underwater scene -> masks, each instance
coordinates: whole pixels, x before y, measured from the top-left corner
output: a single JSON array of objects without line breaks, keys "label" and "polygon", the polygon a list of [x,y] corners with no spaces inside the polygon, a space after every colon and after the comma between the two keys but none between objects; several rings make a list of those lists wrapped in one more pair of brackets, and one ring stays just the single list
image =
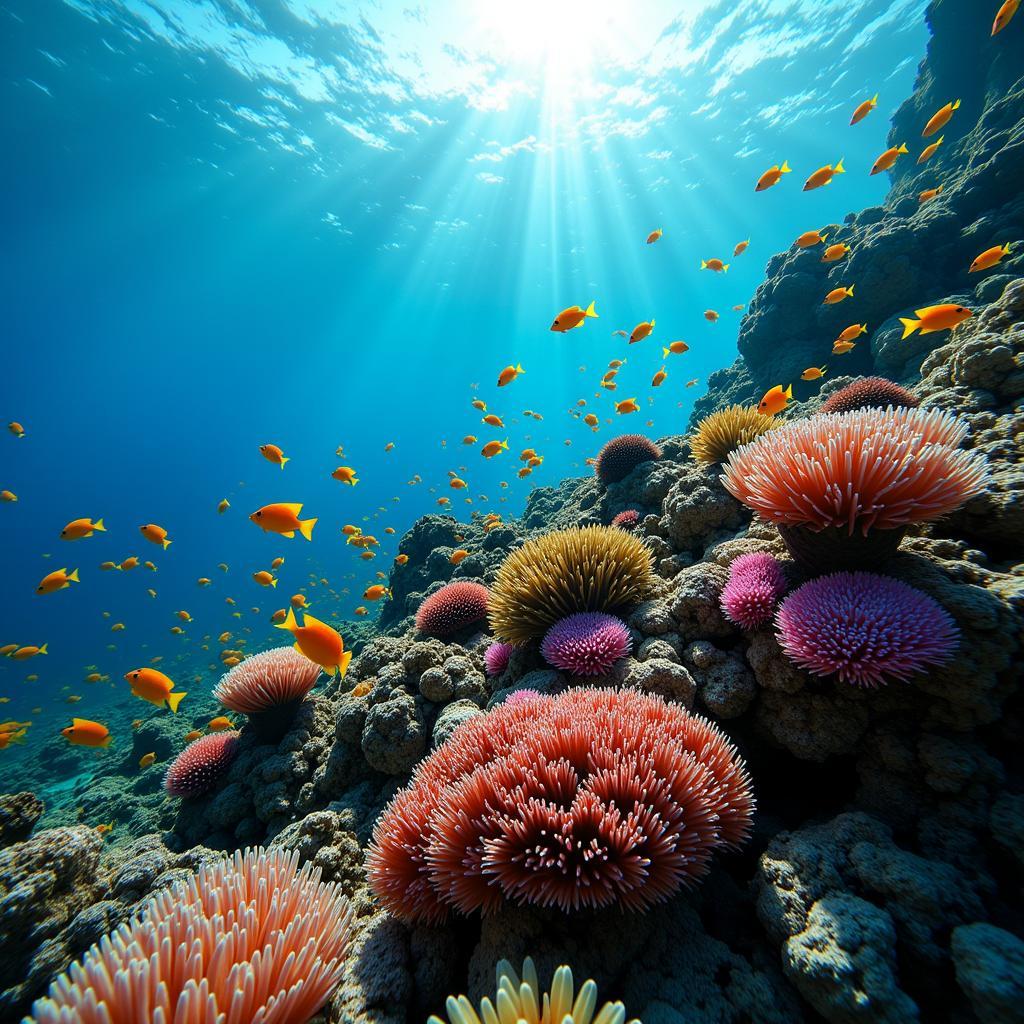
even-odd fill
[{"label": "underwater scene", "polygon": [[0,1024],[1011,1024],[1024,1018],[1024,12],[1004,0],[0,0],[3,365],[0,418]]}]

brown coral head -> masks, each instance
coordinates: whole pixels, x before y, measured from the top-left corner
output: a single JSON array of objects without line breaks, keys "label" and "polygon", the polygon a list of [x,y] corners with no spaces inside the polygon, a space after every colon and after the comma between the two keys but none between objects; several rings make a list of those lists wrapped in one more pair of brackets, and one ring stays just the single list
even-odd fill
[{"label": "brown coral head", "polygon": [[577,612],[590,611],[614,612],[645,598],[654,585],[651,552],[639,537],[613,526],[590,526],[549,533],[528,542],[508,556],[500,567],[491,593],[490,620],[492,630],[500,639],[518,644],[543,636],[554,623]]},{"label": "brown coral head", "polygon": [[920,403],[920,399],[910,391],[892,381],[882,377],[872,376],[859,378],[832,394],[821,406],[821,413],[832,413],[847,412],[865,408],[916,408]]},{"label": "brown coral head", "polygon": [[646,462],[660,459],[663,453],[659,446],[643,435],[637,434],[619,435],[609,440],[600,451],[595,464],[595,473],[599,480],[605,485],[622,481],[638,466]]}]

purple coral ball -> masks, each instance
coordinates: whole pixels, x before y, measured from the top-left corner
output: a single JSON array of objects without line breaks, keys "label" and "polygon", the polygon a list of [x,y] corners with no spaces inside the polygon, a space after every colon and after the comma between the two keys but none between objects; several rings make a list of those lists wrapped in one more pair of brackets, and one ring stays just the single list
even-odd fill
[{"label": "purple coral ball", "polygon": [[951,615],[929,596],[897,580],[866,572],[843,572],[806,582],[782,602],[776,620],[778,641],[787,655],[795,664],[818,676],[835,674],[840,680],[867,687],[878,687],[891,679],[906,680],[927,667],[940,665],[951,658],[959,642],[959,632]]},{"label": "purple coral ball", "polygon": [[579,676],[598,676],[607,673],[618,660],[630,654],[631,640],[627,626],[616,617],[598,612],[580,612],[558,621],[549,629],[542,642],[541,651],[547,662],[557,668]]},{"label": "purple coral ball", "polygon": [[504,702],[505,706],[514,706],[518,704],[522,704],[537,699],[542,698],[544,695],[532,688],[522,688],[511,693]]},{"label": "purple coral ball", "polygon": [[498,641],[491,644],[485,652],[484,659],[487,675],[493,677],[502,674],[508,666],[513,647],[510,643]]},{"label": "purple coral ball", "polygon": [[611,525],[626,530],[633,530],[638,525],[640,518],[639,512],[634,509],[627,509],[617,514],[611,521]]},{"label": "purple coral ball", "polygon": [[762,552],[743,554],[731,562],[728,580],[722,592],[720,601],[722,610],[729,620],[744,629],[755,629],[771,620],[776,604],[786,590],[785,578],[779,563],[772,555]]}]

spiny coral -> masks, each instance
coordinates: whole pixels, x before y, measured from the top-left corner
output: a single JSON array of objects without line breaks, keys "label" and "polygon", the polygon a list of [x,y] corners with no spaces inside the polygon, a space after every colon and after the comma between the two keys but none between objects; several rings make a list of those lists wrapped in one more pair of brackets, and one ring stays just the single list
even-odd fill
[{"label": "spiny coral", "polygon": [[885,378],[872,376],[859,378],[830,396],[821,406],[821,413],[838,413],[873,407],[877,408],[896,407],[916,408],[920,403],[920,399],[907,389]]},{"label": "spiny coral", "polygon": [[[593,980],[587,980],[574,999],[574,982],[571,968],[564,964],[555,970],[549,992],[542,993],[533,961],[528,956],[523,963],[521,980],[510,963],[504,959],[496,965],[496,995],[494,1003],[486,996],[481,1001],[479,1016],[465,995],[447,997],[446,1008],[449,1024],[491,1024],[498,1021],[513,1021],[525,1024],[596,1024],[625,1024],[625,1010],[622,1002],[606,1003],[597,1011],[597,986]],[[431,1015],[427,1024],[445,1024],[440,1018]],[[629,1024],[640,1024],[635,1018]]]},{"label": "spiny coral", "polygon": [[201,795],[209,791],[228,768],[236,756],[240,734],[237,730],[209,734],[197,739],[184,748],[167,770],[164,783],[166,792],[171,796],[187,798]]},{"label": "spiny coral", "polygon": [[598,612],[581,612],[567,617],[554,624],[544,637],[541,646],[541,652],[546,661],[553,666],[580,676],[599,676],[607,673],[618,660],[629,654],[631,647],[631,637],[625,623],[613,616]]},{"label": "spiny coral", "polygon": [[633,530],[639,522],[640,517],[638,511],[634,509],[627,509],[617,514],[611,521],[612,526],[627,530]]},{"label": "spiny coral", "polygon": [[47,997],[35,1002],[32,1019],[39,1024],[139,1024],[143,1022],[229,1022],[265,1024],[306,1021],[317,1012],[340,980],[350,929],[351,909],[334,884],[320,882],[320,869],[307,865],[299,869],[297,852],[261,849],[235,853],[232,859],[205,865],[196,876],[151,898],[138,917],[101,940],[52,984]]},{"label": "spiny coral", "polygon": [[419,765],[408,787],[399,792],[376,824],[368,858],[368,874],[373,891],[390,912],[412,921],[439,923],[454,909],[462,913],[493,912],[505,902],[551,906],[567,911],[617,904],[628,910],[645,910],[703,876],[716,849],[739,845],[749,834],[754,803],[746,767],[726,738],[709,722],[678,705],[633,690],[573,689],[560,694],[504,704],[461,725],[447,742]]},{"label": "spiny coral", "polygon": [[778,600],[785,593],[786,583],[780,564],[771,554],[761,552],[740,555],[730,565],[729,579],[723,589],[720,601],[723,612],[731,621],[745,629],[755,629],[771,620]]},{"label": "spiny coral", "polygon": [[778,640],[787,656],[797,665],[820,677],[835,674],[840,680],[874,688],[892,679],[905,680],[927,668],[950,660],[958,643],[958,630],[951,616],[929,596],[895,579],[866,572],[840,573],[808,581],[784,600],[776,618]]},{"label": "spiny coral", "polygon": [[769,521],[790,526],[806,525],[816,530],[836,527],[851,535],[856,531],[887,530],[934,519],[952,511],[983,490],[988,476],[983,455],[956,449],[968,433],[967,423],[939,409],[865,409],[841,414],[826,414],[786,424],[731,454],[721,479],[728,492]]},{"label": "spiny coral", "polygon": [[493,633],[516,645],[541,636],[558,620],[580,611],[612,611],[642,600],[654,585],[650,551],[640,538],[612,526],[591,526],[554,532],[529,541],[510,555],[500,566],[491,594],[490,621]]},{"label": "spiny coral", "polygon": [[595,466],[595,474],[604,485],[621,481],[638,466],[646,462],[660,459],[662,455],[661,448],[645,436],[638,434],[626,434],[610,439],[603,447],[598,455]]},{"label": "spiny coral", "polygon": [[492,677],[499,675],[507,668],[513,648],[510,644],[499,641],[491,644],[486,650],[484,656],[484,661],[487,674]]},{"label": "spiny coral", "polygon": [[248,715],[259,715],[301,701],[314,686],[320,674],[320,667],[292,647],[282,647],[259,653],[242,661],[225,674],[214,689],[213,696],[228,709]]},{"label": "spiny coral", "polygon": [[417,611],[415,627],[422,632],[441,639],[448,639],[463,629],[487,617],[489,595],[486,587],[481,584],[467,581],[458,581],[448,584],[424,600]]},{"label": "spiny coral", "polygon": [[760,415],[755,407],[748,407],[736,404],[713,412],[698,423],[690,440],[691,457],[701,463],[708,465],[724,462],[733,451],[779,425],[772,417]]}]

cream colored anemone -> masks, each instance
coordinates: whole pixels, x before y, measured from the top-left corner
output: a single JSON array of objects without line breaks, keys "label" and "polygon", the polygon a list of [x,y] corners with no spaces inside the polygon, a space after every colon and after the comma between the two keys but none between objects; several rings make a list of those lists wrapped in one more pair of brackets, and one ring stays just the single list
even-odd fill
[{"label": "cream colored anemone", "polygon": [[[503,959],[496,966],[497,991],[494,1002],[485,996],[481,1001],[479,1015],[466,996],[448,996],[446,1010],[450,1024],[625,1024],[625,1010],[622,1002],[606,1003],[595,1013],[597,1002],[597,986],[593,980],[587,980],[574,997],[574,985],[571,967],[563,965],[557,968],[551,983],[551,992],[541,994],[535,967],[531,958],[527,957],[523,963],[521,980],[510,963]],[[439,1017],[431,1016],[427,1024],[446,1024]],[[641,1024],[635,1019],[629,1024]]]}]

